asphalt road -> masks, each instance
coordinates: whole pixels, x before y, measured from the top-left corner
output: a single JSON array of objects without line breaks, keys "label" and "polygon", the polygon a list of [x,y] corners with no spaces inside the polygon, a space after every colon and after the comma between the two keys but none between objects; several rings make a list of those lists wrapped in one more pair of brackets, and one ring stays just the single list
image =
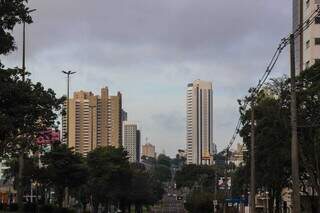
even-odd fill
[{"label": "asphalt road", "polygon": [[152,212],[153,213],[185,213],[186,211],[184,209],[183,205],[183,201],[178,201],[177,202],[176,197],[172,196],[168,196],[167,193],[163,198],[161,202],[157,205],[153,207]]},{"label": "asphalt road", "polygon": [[179,200],[178,202],[176,195],[177,195],[177,191],[174,189],[173,188],[173,184],[171,188],[166,190],[167,191],[162,200],[156,205],[152,208],[152,213],[186,213],[185,209],[184,208],[183,200]]}]

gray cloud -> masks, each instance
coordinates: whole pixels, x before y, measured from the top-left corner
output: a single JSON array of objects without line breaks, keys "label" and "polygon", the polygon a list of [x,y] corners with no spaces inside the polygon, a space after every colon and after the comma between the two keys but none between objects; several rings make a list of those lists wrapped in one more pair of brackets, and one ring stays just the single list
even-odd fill
[{"label": "gray cloud", "polygon": [[[199,78],[213,81],[214,89],[214,124],[215,140],[220,148],[224,147],[231,135],[238,116],[237,99],[244,96],[250,86],[254,85],[265,69],[267,62],[281,38],[289,32],[291,27],[291,1],[266,0],[198,0],[104,0],[84,0],[54,1],[32,0],[29,8],[37,8],[34,14],[34,24],[27,27],[27,65],[32,74],[32,79],[41,81],[48,87],[52,87],[60,95],[65,93],[65,78],[59,73],[63,69],[72,69],[78,72],[72,79],[72,90],[83,89],[99,92],[100,88],[107,85],[114,92],[121,90],[124,95],[124,105],[132,120],[141,121],[144,136],[148,136],[157,146],[159,151],[166,149],[169,154],[173,155],[177,148],[185,148],[184,118],[185,114],[185,91],[187,83]],[[8,65],[15,66],[20,64],[20,50],[2,60]],[[285,53],[276,69],[274,76],[280,75],[287,70],[287,57]],[[21,27],[17,26],[15,32],[18,47],[21,47]]]}]

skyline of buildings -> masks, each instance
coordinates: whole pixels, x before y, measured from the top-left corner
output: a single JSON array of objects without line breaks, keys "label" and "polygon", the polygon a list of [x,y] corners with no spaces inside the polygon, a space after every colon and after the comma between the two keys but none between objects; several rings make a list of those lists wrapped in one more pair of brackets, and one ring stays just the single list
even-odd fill
[{"label": "skyline of buildings", "polygon": [[194,164],[199,165],[206,164],[211,165],[213,162],[213,116],[212,97],[213,99],[212,87],[212,83],[207,81],[203,81],[198,79],[193,82],[188,84],[187,88],[186,109],[186,146],[187,164]]},{"label": "skyline of buildings", "polygon": [[310,21],[310,26],[299,36],[295,40],[295,60],[296,72],[299,73],[305,69],[313,65],[315,62],[320,61],[320,17],[316,17],[314,21],[308,20],[312,13],[318,8],[320,4],[320,0],[293,0],[293,11],[292,22],[293,32],[297,30],[299,26],[301,26],[305,21]]},{"label": "skyline of buildings", "polygon": [[[119,91],[116,96],[110,96],[107,87],[101,89],[101,95],[95,95],[91,92],[81,91],[74,92],[73,98],[69,99],[69,122],[68,147],[74,147],[76,152],[83,154],[85,156],[89,152],[99,146],[111,146],[118,147],[122,145],[122,96]],[[63,142],[66,142],[67,122],[66,123],[67,115],[62,117],[62,128]]]}]

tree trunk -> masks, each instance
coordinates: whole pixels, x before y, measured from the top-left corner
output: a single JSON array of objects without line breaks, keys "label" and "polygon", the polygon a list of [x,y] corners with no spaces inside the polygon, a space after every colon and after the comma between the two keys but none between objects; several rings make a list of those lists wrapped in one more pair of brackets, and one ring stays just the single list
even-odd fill
[{"label": "tree trunk", "polygon": [[22,213],[23,211],[23,178],[24,160],[24,155],[25,154],[21,153],[19,155],[19,167],[18,176],[17,193],[17,200],[19,211],[20,212]]},{"label": "tree trunk", "polygon": [[138,213],[142,213],[142,211],[141,204],[135,204],[135,212]]},{"label": "tree trunk", "polygon": [[131,203],[129,203],[128,206],[128,213],[131,213]]}]

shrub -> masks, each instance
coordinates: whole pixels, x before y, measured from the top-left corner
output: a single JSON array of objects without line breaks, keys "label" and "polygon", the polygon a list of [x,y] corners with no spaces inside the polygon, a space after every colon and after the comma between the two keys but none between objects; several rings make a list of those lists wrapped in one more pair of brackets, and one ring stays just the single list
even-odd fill
[{"label": "shrub", "polygon": [[37,205],[34,203],[25,203],[24,206],[24,212],[29,213],[35,213],[37,208]]},{"label": "shrub", "polygon": [[9,211],[18,211],[18,204],[14,203],[13,203],[9,205]]}]

